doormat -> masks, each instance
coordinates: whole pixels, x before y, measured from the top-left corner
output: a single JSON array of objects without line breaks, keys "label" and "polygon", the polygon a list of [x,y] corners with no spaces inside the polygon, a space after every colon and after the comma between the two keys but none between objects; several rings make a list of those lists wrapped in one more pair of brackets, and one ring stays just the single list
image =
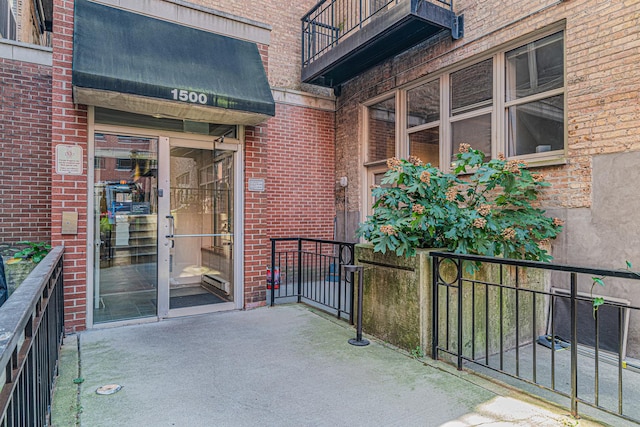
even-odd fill
[{"label": "doormat", "polygon": [[210,293],[201,293],[203,294],[188,295],[184,296],[172,297],[170,299],[170,309],[191,307],[196,306],[215,304],[223,303],[227,301],[217,296]]}]

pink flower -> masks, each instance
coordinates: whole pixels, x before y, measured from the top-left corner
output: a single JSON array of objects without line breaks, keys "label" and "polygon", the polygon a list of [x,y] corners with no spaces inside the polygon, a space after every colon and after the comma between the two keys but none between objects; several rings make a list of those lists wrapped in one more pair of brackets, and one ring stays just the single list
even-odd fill
[{"label": "pink flower", "polygon": [[483,218],[476,218],[473,222],[473,226],[476,228],[483,228],[486,226],[487,222],[487,220]]},{"label": "pink flower", "polygon": [[470,147],[471,148],[470,144],[465,143],[461,143],[459,147],[459,152],[461,153],[465,153],[469,152]]},{"label": "pink flower", "polygon": [[384,234],[391,235],[397,235],[397,233],[395,229],[392,225],[383,225],[380,227],[380,231]]}]

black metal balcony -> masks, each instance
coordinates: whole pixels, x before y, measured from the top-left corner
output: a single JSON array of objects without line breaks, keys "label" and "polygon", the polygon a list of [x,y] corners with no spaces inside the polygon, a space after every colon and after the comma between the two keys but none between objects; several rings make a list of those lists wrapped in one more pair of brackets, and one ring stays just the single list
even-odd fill
[{"label": "black metal balcony", "polygon": [[453,39],[463,37],[463,17],[455,15],[453,11],[453,0],[322,0],[302,18],[302,82],[331,87],[335,87],[386,59],[406,50],[442,31],[450,31]]}]

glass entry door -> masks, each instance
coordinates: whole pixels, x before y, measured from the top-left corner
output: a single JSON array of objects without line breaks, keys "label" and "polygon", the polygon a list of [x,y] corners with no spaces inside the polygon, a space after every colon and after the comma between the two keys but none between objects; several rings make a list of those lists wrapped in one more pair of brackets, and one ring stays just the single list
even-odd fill
[{"label": "glass entry door", "polygon": [[234,304],[233,250],[234,244],[234,151],[218,147],[211,141],[205,142],[171,139],[168,150],[168,176],[164,181],[163,199],[166,212],[162,212],[166,221],[165,245],[168,262],[160,267],[169,267],[161,276],[168,281],[168,310],[193,311],[203,306]]},{"label": "glass entry door", "polygon": [[93,271],[93,323],[113,322],[157,315],[157,265],[158,185],[157,172],[158,138],[154,138],[103,133],[95,133],[94,137],[95,149],[93,175],[94,266]]}]

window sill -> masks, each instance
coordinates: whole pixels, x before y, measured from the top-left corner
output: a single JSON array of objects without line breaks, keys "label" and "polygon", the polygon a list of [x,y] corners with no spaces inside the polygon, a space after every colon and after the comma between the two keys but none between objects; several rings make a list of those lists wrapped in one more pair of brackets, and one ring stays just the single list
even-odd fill
[{"label": "window sill", "polygon": [[564,154],[561,150],[558,154],[547,156],[534,155],[509,157],[508,160],[521,160],[526,162],[529,168],[533,168],[549,166],[558,166],[567,164],[567,160]]},{"label": "window sill", "polygon": [[368,162],[364,163],[364,166],[367,167],[372,167],[386,165],[389,159],[382,159],[384,160],[380,160]]},{"label": "window sill", "polygon": [[[563,155],[549,156],[541,158],[540,156],[527,156],[511,157],[507,160],[518,160],[525,161],[527,165],[527,169],[533,169],[541,167],[556,166],[566,165],[568,163],[566,157],[562,154]],[[471,175],[477,171],[477,168],[473,168],[463,172],[457,174],[461,176]],[[450,170],[452,174],[455,167],[452,163]]]}]

